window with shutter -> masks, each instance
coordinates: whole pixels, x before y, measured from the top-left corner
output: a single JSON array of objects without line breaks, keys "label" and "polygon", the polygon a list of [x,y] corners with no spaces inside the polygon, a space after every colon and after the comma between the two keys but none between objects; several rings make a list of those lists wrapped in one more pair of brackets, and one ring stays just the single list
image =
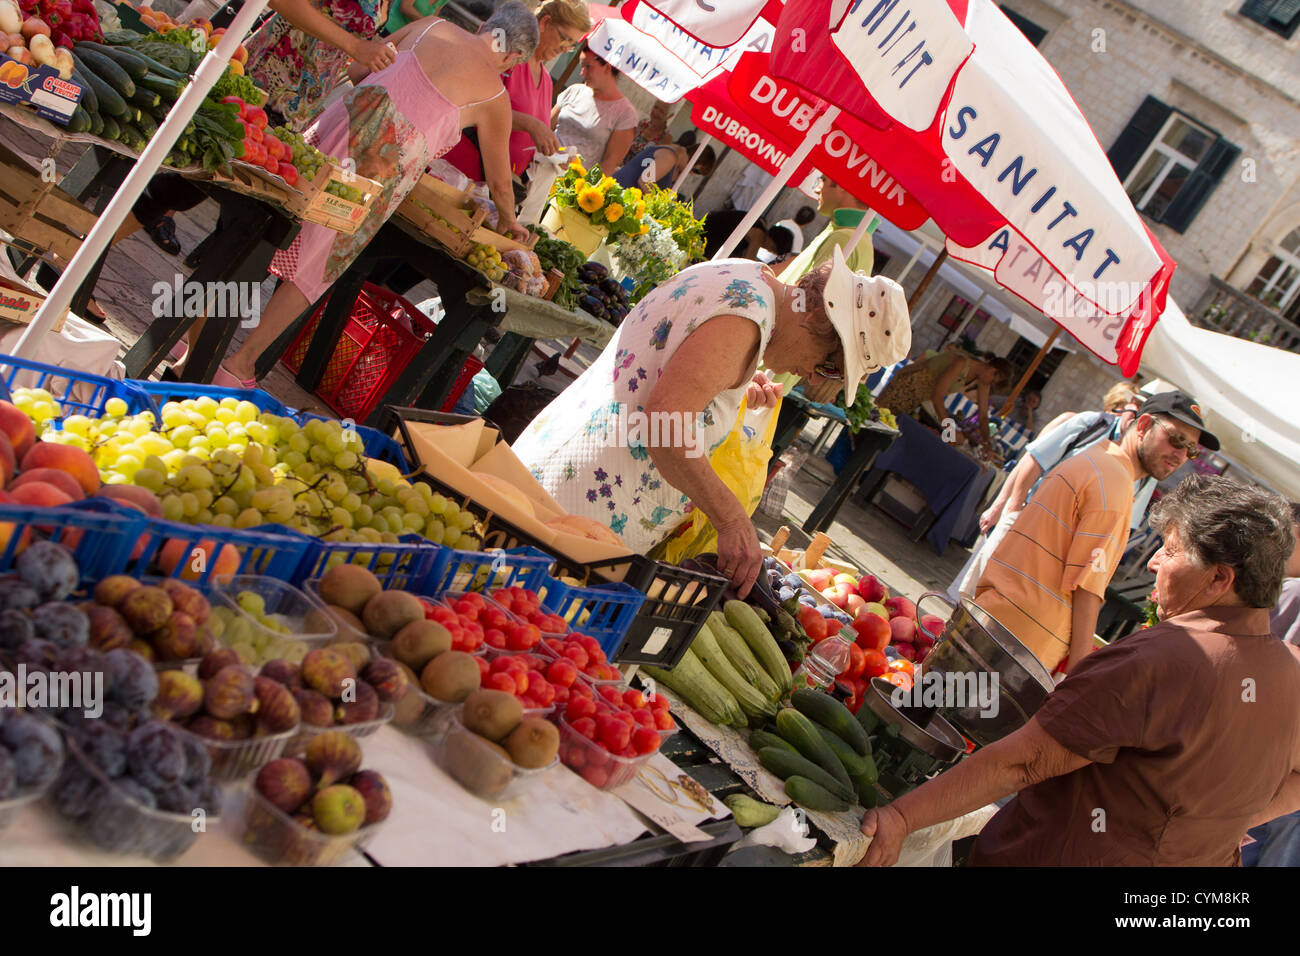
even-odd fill
[{"label": "window with shutter", "polygon": [[1240,10],[1241,14],[1270,30],[1286,38],[1290,38],[1300,26],[1300,0],[1246,0]]},{"label": "window with shutter", "polygon": [[1225,140],[1212,130],[1155,98],[1148,95],[1130,123],[1117,139],[1108,155],[1135,208],[1156,222],[1166,224],[1180,233],[1185,231],[1240,153],[1239,148]]}]

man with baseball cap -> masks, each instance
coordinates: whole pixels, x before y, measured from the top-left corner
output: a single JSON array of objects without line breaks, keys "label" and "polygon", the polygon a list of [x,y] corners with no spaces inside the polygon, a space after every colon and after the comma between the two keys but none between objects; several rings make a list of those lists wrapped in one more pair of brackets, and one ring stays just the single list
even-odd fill
[{"label": "man with baseball cap", "polygon": [[975,600],[1039,658],[1049,671],[1066,672],[1094,649],[1095,628],[1106,590],[1128,543],[1135,483],[1149,477],[1161,482],[1198,453],[1199,447],[1218,450],[1219,440],[1206,429],[1194,399],[1182,392],[1169,392],[1151,397],[1140,407],[1137,417],[1116,440],[1104,439],[1057,464],[1045,477],[988,562],[976,588]]}]

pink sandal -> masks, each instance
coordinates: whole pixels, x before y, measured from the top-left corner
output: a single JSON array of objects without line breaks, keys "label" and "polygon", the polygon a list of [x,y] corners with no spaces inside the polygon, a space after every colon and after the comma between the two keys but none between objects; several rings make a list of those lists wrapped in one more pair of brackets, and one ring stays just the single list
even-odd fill
[{"label": "pink sandal", "polygon": [[212,382],[215,386],[248,390],[257,388],[257,379],[243,380],[238,378],[227,371],[223,365],[219,365],[218,369],[215,373]]}]

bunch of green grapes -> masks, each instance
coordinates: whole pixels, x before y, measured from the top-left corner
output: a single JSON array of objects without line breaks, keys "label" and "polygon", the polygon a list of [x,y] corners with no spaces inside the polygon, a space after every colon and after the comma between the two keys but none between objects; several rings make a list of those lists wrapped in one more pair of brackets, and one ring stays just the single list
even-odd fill
[{"label": "bunch of green grapes", "polygon": [[301,134],[285,127],[273,127],[268,130],[291,150],[291,161],[304,179],[313,180],[327,160],[323,153],[305,140]]},{"label": "bunch of green grapes", "polygon": [[265,614],[264,606],[256,610],[262,598],[254,592],[240,592],[237,602],[254,621],[227,607],[213,606],[207,627],[223,645],[235,651],[244,665],[257,668],[268,660],[283,659],[300,662],[309,650],[304,642],[291,639],[292,630],[277,616]]},{"label": "bunch of green grapes", "polygon": [[[314,419],[301,426],[295,419],[262,412],[252,402],[204,397],[163,404],[158,419],[149,410],[133,415],[121,399],[109,399],[102,419],[76,414],[64,418],[62,430],[52,427],[60,409],[48,391],[19,389],[14,403],[34,420],[44,440],[73,445],[92,454],[106,484],[133,484],[155,493],[166,520],[239,529],[278,523],[330,542],[397,543],[401,534],[419,534],[438,544],[465,550],[479,549],[474,516],[423,482],[371,477],[360,434],[337,421]],[[330,557],[331,565],[345,560],[341,553]],[[353,560],[364,564],[370,556],[359,553]]]},{"label": "bunch of green grapes", "polygon": [[359,189],[355,187],[346,185],[336,180],[331,180],[327,185],[325,191],[330,194],[354,203],[362,203],[364,200],[364,193]]}]

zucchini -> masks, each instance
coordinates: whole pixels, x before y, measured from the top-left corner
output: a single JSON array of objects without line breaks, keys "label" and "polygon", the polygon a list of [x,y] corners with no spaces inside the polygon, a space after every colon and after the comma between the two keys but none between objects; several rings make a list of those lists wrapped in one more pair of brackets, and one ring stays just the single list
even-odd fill
[{"label": "zucchini", "polygon": [[148,141],[139,128],[129,121],[119,121],[120,131],[118,141],[138,152],[142,151],[147,145]]},{"label": "zucchini", "polygon": [[[85,65],[89,72],[93,73],[114,89],[124,99],[134,94],[136,85],[129,75],[113,60],[92,50],[84,49],[84,44],[78,44],[74,49],[75,57]],[[99,96],[99,89],[95,91]]]},{"label": "zucchini", "polygon": [[764,748],[758,752],[760,764],[776,776],[784,780],[794,776],[806,778],[841,799],[850,800],[855,796],[851,784],[841,781],[810,761],[797,754],[792,754],[779,748]]},{"label": "zucchini", "polygon": [[774,747],[787,750],[791,753],[798,754],[797,749],[778,735],[760,730],[753,730],[749,736],[749,745],[756,752],[761,749],[769,747]]},{"label": "zucchini", "polygon": [[831,774],[847,789],[851,785],[847,771],[815,728],[810,720],[794,708],[783,708],[777,715],[776,723],[778,732],[783,738],[795,746],[799,753]]},{"label": "zucchini", "polygon": [[136,124],[139,128],[146,139],[152,139],[157,131],[157,124],[152,115],[143,111],[137,119]]},{"label": "zucchini", "polygon": [[725,602],[724,613],[728,623],[738,631],[757,659],[777,685],[783,696],[791,691],[793,685],[791,672],[785,658],[772,635],[751,607],[738,599]]},{"label": "zucchini", "polygon": [[780,691],[776,684],[767,674],[739,633],[727,623],[725,616],[721,612],[713,611],[706,622],[719,646],[735,669],[766,698],[774,701],[780,698]]},{"label": "zucchini", "polygon": [[152,110],[158,107],[161,101],[161,98],[158,93],[137,86],[136,91],[126,100],[129,104],[143,110]]},{"label": "zucchini", "polygon": [[107,116],[118,117],[125,117],[128,108],[124,98],[114,87],[74,54],[74,62],[78,71],[87,81],[97,100],[100,112]]},{"label": "zucchini", "polygon": [[776,709],[775,705],[744,679],[729,662],[718,644],[706,622],[700,629],[690,648],[708,670],[731,694],[750,718],[769,718],[775,715]]},{"label": "zucchini", "polygon": [[840,761],[849,777],[851,782],[856,777],[866,772],[868,758],[859,755],[845,741],[832,731],[814,721],[813,725]]},{"label": "zucchini", "polygon": [[83,133],[91,131],[92,125],[89,113],[78,104],[68,119],[65,128],[69,133]]},{"label": "zucchini", "polygon": [[148,71],[148,67],[142,59],[132,51],[120,46],[112,46],[99,44],[91,41],[78,41],[73,47],[79,55],[84,51],[97,54],[112,60],[134,81],[142,78]]},{"label": "zucchini", "polygon": [[738,825],[744,828],[754,828],[764,826],[774,821],[780,814],[780,808],[754,799],[744,794],[734,794],[727,797],[723,801],[731,812]]},{"label": "zucchini", "polygon": [[688,648],[672,671],[642,664],[641,671],[677,693],[692,707],[713,724],[743,726],[749,723],[740,706],[725,688],[717,682],[692,651]]},{"label": "zucchini", "polygon": [[103,130],[98,135],[107,140],[116,141],[120,140],[120,127],[116,119],[109,115],[101,114],[103,121]]},{"label": "zucchini", "polygon": [[101,136],[104,128],[104,119],[98,112],[90,112],[91,127],[90,132],[96,136]]},{"label": "zucchini", "polygon": [[174,102],[181,94],[186,86],[185,82],[179,81],[150,72],[141,80],[137,84],[137,88],[142,87],[157,94],[164,100],[168,102]]},{"label": "zucchini", "polygon": [[85,75],[81,70],[74,68],[72,79],[82,88],[83,92],[80,103],[89,113],[94,114],[99,112],[100,108],[94,89]]},{"label": "zucchini", "polygon": [[850,804],[809,779],[796,775],[785,780],[785,792],[797,804],[805,809],[822,812],[842,812],[850,809]]},{"label": "zucchini", "polygon": [[844,704],[827,694],[807,689],[798,689],[791,694],[791,704],[812,721],[834,732],[861,757],[870,754],[870,744],[864,729]]}]

